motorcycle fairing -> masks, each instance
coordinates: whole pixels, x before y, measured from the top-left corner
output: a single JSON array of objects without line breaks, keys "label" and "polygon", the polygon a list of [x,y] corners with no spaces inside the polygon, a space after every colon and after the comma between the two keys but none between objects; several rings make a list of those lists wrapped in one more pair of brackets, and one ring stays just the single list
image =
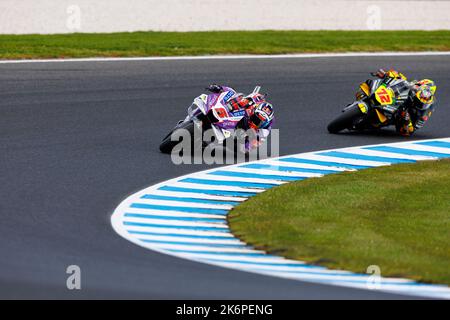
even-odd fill
[{"label": "motorcycle fairing", "polygon": [[225,104],[237,93],[233,90],[229,90],[219,94],[214,94],[209,96],[207,101],[206,108],[206,113],[212,110],[218,121],[212,125],[224,130],[233,130],[245,114],[246,113],[240,112],[231,112]]},{"label": "motorcycle fairing", "polygon": [[379,104],[383,106],[386,105],[391,105],[395,102],[395,97],[394,93],[391,88],[387,87],[384,83],[375,90],[374,94],[376,99]]},{"label": "motorcycle fairing", "polygon": [[370,94],[370,89],[369,85],[365,82],[364,82],[360,84],[360,88],[364,93],[367,96],[371,95]]},{"label": "motorcycle fairing", "polygon": [[384,122],[388,121],[387,117],[381,112],[377,109],[375,109],[376,113],[381,124],[386,123]]},{"label": "motorcycle fairing", "polygon": [[195,123],[196,115],[201,112],[206,115],[211,111],[216,121],[210,124],[216,138],[216,143],[221,144],[228,138],[232,136],[236,126],[241,119],[246,115],[245,110],[232,112],[227,108],[226,103],[237,93],[232,90],[227,90],[220,93],[215,93],[207,95],[203,94],[196,98],[195,98],[193,103],[188,109],[188,114],[187,118],[192,119]]}]

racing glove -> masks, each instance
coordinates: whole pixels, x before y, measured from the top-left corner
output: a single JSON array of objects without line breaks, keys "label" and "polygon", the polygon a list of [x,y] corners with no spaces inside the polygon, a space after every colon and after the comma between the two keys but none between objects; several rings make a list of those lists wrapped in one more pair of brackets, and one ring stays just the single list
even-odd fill
[{"label": "racing glove", "polygon": [[222,86],[216,84],[212,84],[210,85],[205,89],[213,93],[219,93],[223,91],[223,90]]},{"label": "racing glove", "polygon": [[401,73],[393,69],[386,71],[382,69],[380,69],[376,72],[370,74],[373,76],[375,76],[381,79],[388,78],[397,79],[401,79],[406,80],[406,77]]},{"label": "racing glove", "polygon": [[259,147],[262,143],[263,141],[255,132],[255,136],[249,136],[242,130],[238,130],[238,135],[236,136],[238,140],[239,146],[240,151],[245,153],[249,152],[254,149]]},{"label": "racing glove", "polygon": [[417,119],[414,125],[414,126],[416,129],[420,129],[424,127],[425,124],[428,120],[431,113],[431,112],[427,115],[425,115]]},{"label": "racing glove", "polygon": [[425,121],[420,119],[415,123],[414,127],[417,129],[423,128],[425,124]]},{"label": "racing glove", "polygon": [[385,77],[386,73],[383,69],[380,69],[376,72],[372,72],[371,75],[374,76],[375,76],[382,79]]},{"label": "racing glove", "polygon": [[247,152],[249,152],[254,149],[259,147],[262,143],[257,139],[255,139],[251,141],[246,141],[245,146],[246,153]]},{"label": "racing glove", "polygon": [[417,114],[414,126],[416,129],[420,129],[424,127],[425,123],[428,121],[432,114],[434,110],[434,105],[431,105],[429,109],[427,111]]}]

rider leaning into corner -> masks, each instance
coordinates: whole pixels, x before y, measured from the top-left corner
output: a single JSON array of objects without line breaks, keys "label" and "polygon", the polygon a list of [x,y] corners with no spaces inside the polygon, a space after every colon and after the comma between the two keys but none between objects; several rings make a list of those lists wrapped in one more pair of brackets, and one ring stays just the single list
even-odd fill
[{"label": "rider leaning into corner", "polygon": [[[436,86],[434,81],[428,79],[408,81],[406,77],[401,73],[392,69],[388,71],[381,69],[376,72],[371,74],[383,80],[388,85],[397,80],[397,83],[391,88],[395,88],[396,102],[399,111],[395,116],[395,123],[397,131],[404,136],[409,136],[419,129],[423,127],[428,120],[435,108],[435,96]],[[365,97],[364,91],[360,90],[356,94],[356,98],[359,100]],[[370,88],[373,81],[369,79],[365,82]]]},{"label": "rider leaning into corner", "polygon": [[253,139],[246,141],[243,151],[249,151],[261,145],[269,135],[271,130],[274,119],[274,109],[272,104],[268,103],[265,99],[265,95],[258,93],[252,94],[245,96],[244,94],[236,92],[234,89],[216,84],[212,84],[206,89],[213,93],[221,93],[225,91],[231,91],[235,93],[230,97],[226,104],[226,106],[230,112],[234,112],[245,111],[244,115],[238,124],[236,128],[242,129],[246,131],[249,130],[254,130],[255,134]]}]

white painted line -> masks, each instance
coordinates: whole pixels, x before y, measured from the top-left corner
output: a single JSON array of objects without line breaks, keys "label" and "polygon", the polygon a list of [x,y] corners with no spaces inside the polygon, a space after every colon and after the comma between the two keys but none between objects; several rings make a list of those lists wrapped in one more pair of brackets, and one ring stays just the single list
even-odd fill
[{"label": "white painted line", "polygon": [[150,240],[159,241],[176,242],[185,241],[190,243],[207,244],[214,244],[245,245],[247,244],[234,238],[230,239],[215,239],[197,238],[177,236],[166,236],[144,235],[139,235],[139,239]]},{"label": "white painted line", "polygon": [[202,227],[220,229],[227,229],[227,225],[224,223],[205,223],[201,222],[179,221],[170,221],[170,222],[163,220],[148,218],[142,218],[124,217],[124,221],[129,222],[146,224],[161,225],[165,226],[169,224],[173,226],[182,227]]},{"label": "white painted line", "polygon": [[[325,170],[329,170],[338,172],[347,171],[356,171],[353,169],[349,169],[340,167],[330,166],[325,166],[313,164],[300,163],[290,162],[285,162],[274,159],[276,160],[261,162],[262,163],[270,165],[276,168],[277,167],[290,167],[298,169],[308,169]],[[296,172],[298,171],[294,171],[292,172]]]},{"label": "white painted line", "polygon": [[450,154],[450,148],[445,148],[430,146],[415,144],[411,144],[403,146],[403,148],[410,150],[424,151],[433,152],[437,153]]},{"label": "white painted line", "polygon": [[168,196],[184,198],[200,199],[211,200],[215,200],[222,201],[226,201],[241,202],[246,200],[248,198],[241,197],[221,196],[202,194],[198,193],[180,192],[169,191],[159,190],[155,190],[151,192],[154,195]]},{"label": "white painted line", "polygon": [[[206,254],[200,253],[186,254],[180,253],[179,255],[185,258],[190,259],[198,260],[202,259],[202,262],[207,263],[218,265],[222,265],[220,261],[235,261],[237,260],[245,262],[268,263],[283,264],[290,263],[284,259],[280,257],[266,256],[254,256],[256,257],[248,256],[234,256],[219,254]],[[292,262],[292,264],[299,262]]]},{"label": "white painted line", "polygon": [[172,217],[185,218],[198,218],[203,219],[201,218],[218,219],[226,219],[226,216],[222,215],[213,214],[199,213],[192,213],[177,211],[176,210],[170,211],[151,209],[130,208],[126,213],[135,214],[149,215],[158,216]]},{"label": "white painted line", "polygon": [[[307,266],[278,266],[274,265],[270,266],[264,265],[243,265],[238,263],[228,262],[222,262],[221,265],[234,268],[240,268],[250,270],[258,270],[270,272],[284,272],[282,271],[291,272],[295,272],[318,273],[322,273],[325,271],[322,269],[310,268],[306,265]],[[351,274],[351,272],[339,270],[327,270],[328,273],[333,273],[337,275],[340,274]]]},{"label": "white painted line", "polygon": [[[134,203],[139,204],[158,205],[172,207],[200,208],[211,209],[220,209],[229,210],[233,208],[233,206],[224,204],[198,203],[187,202],[183,202],[168,200],[146,199],[139,199]],[[173,210],[176,211],[178,210]]]},{"label": "white painted line", "polygon": [[433,157],[417,155],[411,155],[395,153],[386,152],[382,151],[378,151],[366,149],[356,148],[350,148],[346,149],[342,149],[343,152],[348,152],[357,154],[370,156],[385,157],[396,159],[402,159],[419,161],[430,160],[435,160],[438,158]]},{"label": "white painted line", "polygon": [[245,173],[254,173],[256,178],[258,174],[261,175],[271,175],[287,177],[296,177],[300,178],[305,177],[319,177],[323,176],[322,174],[306,172],[302,172],[294,171],[296,172],[288,171],[276,171],[268,169],[255,169],[239,167],[236,167],[229,171]]},{"label": "white painted line", "polygon": [[[254,178],[245,178],[241,177],[225,176],[209,174],[210,173],[207,173],[203,174],[199,174],[194,178],[198,179],[214,181],[235,182],[257,183],[258,184],[269,184],[280,185],[284,183],[284,182],[277,180],[266,179]],[[217,171],[223,171],[219,169],[218,169]]]},{"label": "white painted line", "polygon": [[248,188],[239,187],[225,186],[224,185],[216,186],[207,185],[190,183],[184,182],[171,182],[164,185],[170,186],[179,187],[180,187],[188,189],[192,189],[213,190],[229,191],[234,192],[243,192],[260,193],[264,191],[265,190],[260,189]]},{"label": "white painted line", "polygon": [[196,252],[201,253],[205,251],[214,251],[215,253],[230,254],[252,254],[259,253],[264,254],[264,251],[256,251],[252,249],[240,248],[217,247],[213,247],[205,245],[197,244],[199,245],[194,245],[170,244],[152,243],[151,246],[156,248],[168,250],[183,250]]},{"label": "white painted line", "polygon": [[230,238],[235,239],[233,234],[226,232],[210,231],[194,230],[171,228],[150,227],[134,226],[127,226],[122,228],[126,230],[125,232],[128,233],[129,231],[134,232],[140,232],[140,234],[133,234],[132,236],[136,238],[140,238],[142,236],[142,232],[160,234],[158,233],[167,234],[172,234],[189,236],[208,237],[217,237],[229,239]]},{"label": "white painted line", "polygon": [[144,61],[173,61],[206,60],[227,60],[256,59],[300,59],[323,58],[335,58],[358,57],[376,57],[429,56],[449,56],[450,52],[446,51],[439,52],[437,51],[426,51],[422,52],[355,52],[333,53],[299,54],[287,54],[265,55],[218,55],[196,56],[181,56],[159,57],[112,57],[80,58],[56,59],[4,60],[0,60],[0,64],[40,63],[56,63],[79,62],[121,62]]},{"label": "white painted line", "polygon": [[[320,274],[321,273],[313,274],[299,273],[297,274],[293,273],[279,272],[278,271],[267,273],[270,275],[276,275],[278,276],[301,280],[320,280],[324,281],[324,280],[337,283],[348,281],[359,281],[365,286],[370,278],[370,276],[364,277],[355,277],[355,275],[348,275],[334,274],[336,275]],[[260,271],[265,272],[266,271]]]},{"label": "white painted line", "polygon": [[315,154],[304,154],[306,155],[301,155],[301,157],[297,156],[292,158],[304,159],[315,160],[327,162],[331,162],[338,163],[354,165],[365,166],[375,167],[391,165],[389,164],[391,163],[374,161],[363,160],[344,158],[328,156],[321,155]]}]

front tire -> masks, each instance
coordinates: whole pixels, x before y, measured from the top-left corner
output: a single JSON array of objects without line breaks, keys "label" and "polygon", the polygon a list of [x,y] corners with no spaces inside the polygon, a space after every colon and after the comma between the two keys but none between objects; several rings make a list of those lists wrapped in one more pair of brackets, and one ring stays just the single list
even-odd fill
[{"label": "front tire", "polygon": [[175,146],[180,142],[178,141],[173,141],[171,140],[172,134],[173,134],[177,131],[183,129],[189,131],[189,132],[193,138],[194,134],[194,127],[195,125],[193,121],[188,121],[190,122],[186,122],[182,123],[173,130],[165,137],[161,143],[159,148],[162,153],[170,154]]},{"label": "front tire", "polygon": [[352,127],[355,119],[363,114],[357,105],[356,105],[345,111],[330,123],[327,128],[329,132],[330,133],[335,134],[345,129],[348,129]]}]

